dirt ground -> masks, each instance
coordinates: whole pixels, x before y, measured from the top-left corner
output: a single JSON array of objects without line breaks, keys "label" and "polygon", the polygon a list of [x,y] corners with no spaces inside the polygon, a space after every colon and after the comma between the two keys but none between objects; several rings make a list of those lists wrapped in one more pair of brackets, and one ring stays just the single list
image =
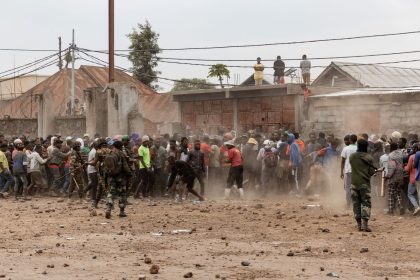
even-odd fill
[{"label": "dirt ground", "polygon": [[[356,231],[351,211],[344,209],[342,200],[309,200],[303,197],[289,196],[272,196],[266,199],[239,201],[209,200],[199,204],[188,201],[179,204],[169,200],[144,201],[132,199],[133,204],[127,208],[128,218],[119,218],[115,209],[110,220],[104,219],[104,203],[93,217],[85,200],[81,203],[54,198],[38,198],[25,202],[14,202],[12,198],[0,200],[0,217],[2,225],[0,237],[0,278],[11,279],[139,279],[139,275],[145,275],[147,279],[183,279],[186,273],[191,272],[194,279],[335,279],[327,273],[333,273],[341,279],[420,279],[420,233],[419,219],[410,215],[390,217],[385,215],[380,207],[374,208],[371,223],[373,233],[361,233]],[[184,233],[174,234],[170,232],[177,229],[193,229],[192,234]],[[153,263],[160,267],[159,273],[154,275],[148,271]],[[152,264],[146,264],[145,257],[150,257]],[[361,248],[368,248],[368,252],[361,253]]]}]

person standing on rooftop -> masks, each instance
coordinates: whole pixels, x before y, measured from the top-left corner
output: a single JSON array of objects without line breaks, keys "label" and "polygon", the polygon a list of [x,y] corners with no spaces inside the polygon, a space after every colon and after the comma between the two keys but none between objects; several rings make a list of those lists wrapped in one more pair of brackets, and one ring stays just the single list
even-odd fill
[{"label": "person standing on rooftop", "polygon": [[281,60],[281,56],[277,56],[277,60],[275,61],[273,65],[274,73],[274,84],[277,84],[284,85],[284,77],[285,63]]},{"label": "person standing on rooftop", "polygon": [[263,76],[264,66],[261,62],[261,58],[259,57],[257,58],[257,62],[254,66],[254,70],[255,70],[254,74],[255,86],[259,86],[262,85],[263,80]]},{"label": "person standing on rooftop", "polygon": [[307,86],[310,85],[310,75],[311,63],[307,58],[306,54],[304,54],[300,63],[300,67],[302,75],[303,83],[307,85]]}]

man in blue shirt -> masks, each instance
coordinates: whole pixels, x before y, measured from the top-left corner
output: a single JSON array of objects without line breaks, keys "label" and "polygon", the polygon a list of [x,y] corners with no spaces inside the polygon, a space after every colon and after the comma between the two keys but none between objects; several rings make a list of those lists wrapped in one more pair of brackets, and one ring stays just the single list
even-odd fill
[{"label": "man in blue shirt", "polygon": [[417,151],[414,160],[414,166],[416,169],[416,185],[417,193],[420,194],[420,151]]}]

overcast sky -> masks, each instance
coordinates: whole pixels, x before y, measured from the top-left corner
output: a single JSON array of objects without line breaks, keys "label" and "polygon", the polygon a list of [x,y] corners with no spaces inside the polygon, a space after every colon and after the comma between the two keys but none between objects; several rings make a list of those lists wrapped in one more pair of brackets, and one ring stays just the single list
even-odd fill
[{"label": "overcast sky", "polygon": [[[129,42],[126,36],[137,23],[150,22],[154,30],[160,34],[159,41],[160,48],[168,48],[281,42],[420,30],[420,0],[358,0],[348,1],[326,0],[261,0],[257,1],[245,0],[115,0],[115,49],[128,49]],[[71,42],[71,29],[75,29],[77,46],[92,49],[107,49],[108,31],[108,0],[41,0],[37,1],[16,0],[2,2],[0,22],[2,27],[2,38],[0,48],[57,49],[57,37],[61,35],[65,48]],[[310,57],[338,56],[420,50],[420,34],[404,36],[310,44],[230,49],[191,51],[165,51],[160,56],[168,57],[226,59],[255,59],[258,55],[264,59],[272,59],[279,55],[285,58],[298,58],[305,53]],[[168,64],[161,62],[159,68],[162,77],[175,79],[186,78],[206,78],[209,67]],[[0,51],[0,72],[32,61],[48,55],[50,53],[9,52]],[[371,58],[341,59],[343,61],[368,63],[414,59],[420,59],[420,53],[414,54]],[[235,73],[243,80],[252,74],[252,69],[230,68],[232,79]],[[116,65],[129,68],[131,63],[122,58],[116,58]],[[395,65],[420,68],[420,61]],[[159,85],[165,90],[170,90],[172,82],[162,81]],[[51,67],[38,73],[53,74],[58,68]],[[227,62],[231,65],[252,65],[254,62]],[[312,65],[327,65],[330,61],[319,61],[312,61]],[[295,66],[299,62],[286,62],[286,66]],[[313,69],[313,77],[323,69]],[[272,69],[266,69],[266,75],[272,75]],[[272,62],[266,62],[265,66],[271,66]],[[79,60],[78,65],[87,63]],[[106,56],[98,56],[106,60]]]}]

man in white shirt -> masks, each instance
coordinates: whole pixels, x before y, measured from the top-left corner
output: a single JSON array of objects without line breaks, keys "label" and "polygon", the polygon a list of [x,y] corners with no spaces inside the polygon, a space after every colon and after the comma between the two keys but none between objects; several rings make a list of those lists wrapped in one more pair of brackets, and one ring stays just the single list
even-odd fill
[{"label": "man in white shirt", "polygon": [[350,135],[346,135],[344,138],[344,142],[345,142],[347,146],[343,148],[341,155],[342,160],[341,165],[341,179],[345,179],[345,186],[344,186],[346,193],[346,199],[347,207],[350,207],[352,204],[351,192],[350,188],[351,184],[351,166],[349,161],[350,155],[356,152],[357,150],[357,136],[354,134]]},{"label": "man in white shirt", "polygon": [[302,61],[300,62],[300,66],[303,82],[305,85],[309,86],[310,84],[310,76],[311,62],[308,60],[306,55],[303,55],[302,57]]},{"label": "man in white shirt", "polygon": [[34,149],[31,153],[27,153],[27,156],[30,161],[28,173],[30,174],[31,180],[31,184],[28,189],[31,189],[32,187],[36,187],[36,192],[40,194],[40,190],[46,191],[47,187],[43,181],[40,165],[44,165],[48,160],[49,159],[43,159],[40,155],[42,152],[42,146],[40,145],[36,145]]},{"label": "man in white shirt", "polygon": [[[91,198],[93,207],[97,208],[97,189],[99,181],[98,180],[98,174],[96,166],[92,165],[88,165],[87,169],[88,179],[88,185],[86,189],[85,190],[85,195],[90,189],[91,193]],[[98,144],[97,140],[96,139],[93,143],[92,149],[90,151],[88,155],[88,162],[93,162],[96,156]]]}]

